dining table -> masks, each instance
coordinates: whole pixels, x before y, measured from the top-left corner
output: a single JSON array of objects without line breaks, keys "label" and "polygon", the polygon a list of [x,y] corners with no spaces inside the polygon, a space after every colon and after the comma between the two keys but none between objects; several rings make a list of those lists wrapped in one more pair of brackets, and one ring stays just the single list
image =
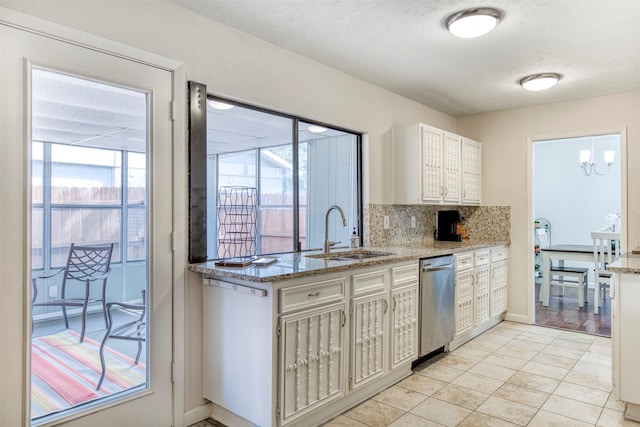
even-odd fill
[{"label": "dining table", "polygon": [[550,279],[550,268],[553,260],[557,260],[560,267],[564,266],[564,261],[578,261],[594,263],[594,254],[592,245],[556,244],[544,248],[540,248],[542,256],[542,280],[540,290],[539,298],[544,306],[549,306],[549,301],[550,287],[549,283]]}]

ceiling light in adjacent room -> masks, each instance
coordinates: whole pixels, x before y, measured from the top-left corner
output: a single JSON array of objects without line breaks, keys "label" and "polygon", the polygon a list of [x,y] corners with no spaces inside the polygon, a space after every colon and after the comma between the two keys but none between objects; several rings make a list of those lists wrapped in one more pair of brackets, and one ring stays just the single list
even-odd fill
[{"label": "ceiling light in adjacent room", "polygon": [[220,110],[227,110],[231,109],[235,106],[234,105],[214,100],[208,100],[207,102],[209,106],[215,109]]},{"label": "ceiling light in adjacent room", "polygon": [[327,129],[328,128],[316,125],[311,125],[307,127],[308,131],[315,133],[321,133],[326,131]]},{"label": "ceiling light in adjacent room", "polygon": [[539,91],[551,88],[551,87],[555,86],[562,77],[560,74],[554,73],[543,73],[539,74],[536,74],[525,77],[520,80],[519,84],[524,88],[531,91]]},{"label": "ceiling light in adjacent room", "polygon": [[478,37],[487,33],[493,29],[503,17],[503,13],[500,10],[492,8],[473,8],[460,11],[453,14],[446,18],[445,23],[448,30],[453,34],[462,38],[471,38]]}]

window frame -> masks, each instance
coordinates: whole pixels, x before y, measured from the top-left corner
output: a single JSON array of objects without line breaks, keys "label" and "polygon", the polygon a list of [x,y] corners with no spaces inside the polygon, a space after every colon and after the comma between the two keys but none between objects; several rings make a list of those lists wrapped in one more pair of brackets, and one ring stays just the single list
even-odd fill
[{"label": "window frame", "polygon": [[[190,215],[189,259],[191,263],[205,262],[209,260],[207,247],[208,233],[206,224],[208,212],[206,199],[207,195],[207,160],[206,135],[207,131],[206,116],[206,101],[212,100],[292,120],[292,149],[293,213],[293,232],[291,250],[283,253],[302,252],[300,237],[299,155],[299,131],[301,122],[312,125],[317,125],[353,135],[356,139],[355,159],[356,187],[356,212],[358,236],[363,236],[362,145],[363,133],[327,123],[300,116],[258,106],[213,94],[207,94],[205,85],[194,82],[189,82],[189,102],[190,106],[189,125],[189,168],[190,172],[189,179]],[[205,102],[202,102],[202,93],[206,93]],[[260,149],[256,148],[256,152],[260,163],[259,157]],[[256,237],[256,246],[259,242],[259,237]],[[216,176],[215,185],[219,185]],[[204,237],[197,235],[204,232]],[[259,175],[257,178],[259,188]]]}]

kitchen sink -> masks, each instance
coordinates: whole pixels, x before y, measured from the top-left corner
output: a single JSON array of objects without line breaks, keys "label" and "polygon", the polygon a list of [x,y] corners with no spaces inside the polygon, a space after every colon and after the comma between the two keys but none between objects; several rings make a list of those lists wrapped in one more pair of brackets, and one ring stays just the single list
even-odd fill
[{"label": "kitchen sink", "polygon": [[314,258],[318,258],[332,260],[360,260],[379,257],[393,255],[395,254],[391,252],[376,251],[364,250],[356,250],[354,251],[348,251],[328,253],[306,255],[307,257]]}]

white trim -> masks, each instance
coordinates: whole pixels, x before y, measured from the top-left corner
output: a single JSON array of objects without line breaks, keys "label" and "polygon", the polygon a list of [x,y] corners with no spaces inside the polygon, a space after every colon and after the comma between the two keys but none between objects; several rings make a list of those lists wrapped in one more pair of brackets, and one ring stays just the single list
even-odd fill
[{"label": "white trim", "polygon": [[514,322],[526,324],[532,324],[532,320],[528,318],[528,316],[518,314],[508,313],[507,313],[504,320]]},{"label": "white trim", "polygon": [[28,15],[0,6],[0,23],[12,27],[81,47],[90,49],[139,63],[173,72],[183,65],[178,61],[91,34]]},{"label": "white trim", "polygon": [[186,110],[187,100],[185,70],[181,63],[173,70],[173,101],[175,105],[175,116],[173,122],[173,163],[172,167],[173,179],[173,304],[173,360],[175,365],[174,392],[174,427],[181,427],[196,423],[187,420],[189,414],[197,408],[185,412],[185,370],[186,364],[184,355],[185,343],[185,281],[188,241],[187,224],[188,212],[187,169]]},{"label": "white trim", "polygon": [[[549,140],[577,138],[588,136],[609,135],[617,134],[620,138],[620,177],[621,207],[621,253],[627,252],[628,232],[628,179],[628,164],[629,166],[627,126],[612,128],[604,128],[593,130],[576,131],[530,136],[527,143],[527,197],[526,201],[527,207],[527,225],[533,224],[534,197],[533,190],[533,169],[534,165],[533,146],[535,142]],[[533,257],[529,257],[527,264],[527,292],[528,310],[530,321],[522,323],[535,324],[535,288],[533,262]],[[533,233],[527,231],[527,248],[533,248]],[[506,319],[510,321],[509,314]]]},{"label": "white trim", "polygon": [[184,426],[190,426],[200,422],[212,416],[213,408],[213,403],[207,403],[207,404],[194,408],[184,413]]}]

